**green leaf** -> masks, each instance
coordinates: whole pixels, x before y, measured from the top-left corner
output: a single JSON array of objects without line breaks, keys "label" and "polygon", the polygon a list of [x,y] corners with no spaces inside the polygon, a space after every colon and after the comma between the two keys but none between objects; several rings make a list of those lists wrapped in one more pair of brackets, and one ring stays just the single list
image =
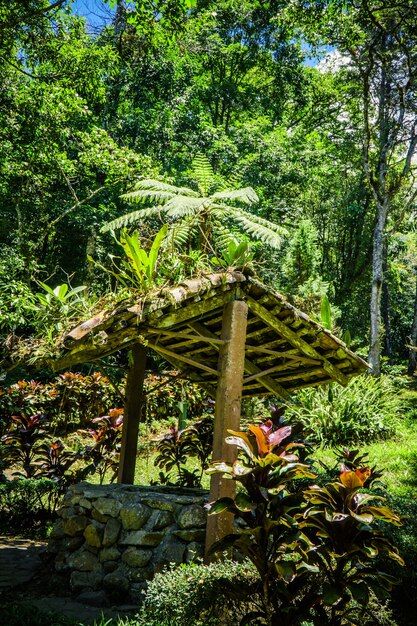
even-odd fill
[{"label": "green leaf", "polygon": [[324,583],[322,593],[323,601],[327,606],[331,606],[340,600],[343,594],[343,590],[335,585],[330,585],[332,584]]},{"label": "green leaf", "polygon": [[357,601],[359,604],[366,605],[369,600],[369,590],[367,584],[364,582],[355,583],[349,582],[348,588],[352,595],[353,599]]},{"label": "green leaf", "polygon": [[330,330],[332,329],[332,320],[331,307],[327,295],[324,295],[321,302],[321,322],[324,327]]}]

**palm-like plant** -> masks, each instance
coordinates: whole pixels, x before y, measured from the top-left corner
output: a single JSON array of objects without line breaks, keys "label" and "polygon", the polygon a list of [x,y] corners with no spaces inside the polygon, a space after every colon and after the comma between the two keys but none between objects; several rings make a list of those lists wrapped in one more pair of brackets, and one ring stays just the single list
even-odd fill
[{"label": "palm-like plant", "polygon": [[121,197],[131,203],[156,203],[156,206],[141,208],[105,224],[102,228],[102,232],[117,229],[148,218],[157,217],[166,219],[170,224],[169,234],[175,244],[182,246],[188,244],[196,237],[198,248],[206,253],[214,241],[219,248],[224,249],[233,237],[228,224],[236,226],[254,239],[262,241],[274,247],[279,247],[286,230],[282,227],[249,212],[240,205],[248,207],[257,203],[259,199],[255,191],[250,187],[235,189],[222,178],[215,174],[207,158],[199,153],[192,163],[192,177],[196,183],[197,191],[187,187],[179,187],[152,179],[144,179],[137,182],[133,191],[125,194]]}]

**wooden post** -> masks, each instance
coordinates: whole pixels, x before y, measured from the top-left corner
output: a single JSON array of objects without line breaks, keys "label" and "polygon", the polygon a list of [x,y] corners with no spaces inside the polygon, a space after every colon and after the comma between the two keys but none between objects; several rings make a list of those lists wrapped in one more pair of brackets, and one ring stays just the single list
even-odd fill
[{"label": "wooden post", "polygon": [[131,350],[132,352],[133,362],[127,376],[126,389],[126,400],[124,414],[118,478],[118,483],[133,484],[134,480],[139,426],[143,402],[143,385],[145,376],[146,358],[146,348],[141,344],[135,344]]},{"label": "wooden post", "polygon": [[[224,306],[221,338],[227,342],[220,347],[219,362],[219,377],[216,394],[213,451],[213,461],[222,460],[232,464],[236,458],[236,448],[226,443],[224,438],[228,436],[227,429],[239,430],[245,355],[245,347],[248,306],[244,301],[231,301]],[[207,525],[206,552],[213,543],[233,531],[233,515],[228,512],[216,515],[209,515]],[[222,497],[233,497],[235,490],[235,482],[222,478],[220,473],[211,476],[210,502],[214,501]]]}]

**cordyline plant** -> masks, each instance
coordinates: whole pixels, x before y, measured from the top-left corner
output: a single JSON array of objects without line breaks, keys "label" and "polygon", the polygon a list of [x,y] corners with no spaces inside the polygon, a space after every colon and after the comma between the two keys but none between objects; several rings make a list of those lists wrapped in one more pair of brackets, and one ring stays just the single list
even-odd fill
[{"label": "cordyline plant", "polygon": [[355,600],[365,610],[369,600],[369,595],[371,590],[380,598],[384,598],[396,582],[396,578],[379,570],[375,560],[382,552],[400,564],[404,563],[397,550],[384,535],[379,525],[380,521],[400,526],[401,520],[394,512],[384,505],[369,504],[375,500],[384,501],[383,497],[359,491],[367,484],[372,484],[372,471],[368,466],[352,470],[343,465],[339,480],[328,484],[324,487],[313,485],[303,492],[308,507],[297,516],[300,526],[314,544],[314,549],[309,552],[309,561],[318,567],[323,581],[318,595],[320,601],[315,606],[317,613],[331,625],[338,626],[349,616],[351,600]]},{"label": "cordyline plant", "polygon": [[[233,548],[246,557],[255,565],[260,578],[258,586],[244,591],[253,599],[253,610],[247,614],[242,624],[256,623],[271,626],[295,626],[310,620],[316,625],[338,626],[348,622],[353,598],[366,612],[370,589],[380,595],[390,589],[393,582],[391,577],[379,571],[375,559],[381,551],[402,564],[397,551],[384,536],[379,526],[380,521],[396,524],[401,523],[397,515],[384,506],[370,506],[369,501],[379,497],[359,491],[372,476],[369,468],[350,469],[344,465],[338,480],[321,487],[315,485],[305,488],[305,481],[315,479],[307,464],[300,461],[299,451],[304,460],[305,446],[291,440],[293,435],[291,427],[282,425],[282,418],[276,430],[271,420],[260,426],[250,425],[247,432],[231,432],[226,442],[237,447],[241,456],[231,465],[221,462],[212,463],[209,473],[219,472],[239,485],[235,498],[222,498],[208,506],[211,514],[230,512],[240,521],[235,531],[214,544],[211,549],[213,553]],[[300,478],[303,487],[297,487]]]},{"label": "cordyline plant", "polygon": [[[160,472],[159,482],[163,484],[172,484],[183,487],[201,487],[201,481],[204,471],[207,467],[209,458],[211,454],[213,441],[213,416],[205,416],[183,430],[179,430],[172,425],[169,432],[159,442],[157,448],[158,455],[155,460],[155,465],[168,473]],[[199,467],[191,471],[185,467],[188,457],[194,457],[198,459]],[[174,468],[177,476],[172,480],[169,473]]]},{"label": "cordyline plant", "polygon": [[109,482],[113,482],[117,476],[122,428],[123,424],[123,409],[112,408],[107,415],[92,419],[93,422],[98,424],[98,429],[88,429],[87,432],[94,438],[94,445],[86,448],[82,454],[87,455],[91,462],[84,470],[85,474],[98,472],[100,484],[102,484],[108,471],[112,472]]},{"label": "cordyline plant", "polygon": [[23,471],[15,471],[14,476],[30,478],[34,477],[37,472],[35,460],[39,446],[45,432],[44,427],[47,422],[46,416],[41,413],[29,416],[23,413],[11,417],[10,430],[1,438],[5,444],[3,452],[8,463],[20,466]]},{"label": "cordyline plant", "polygon": [[248,432],[229,431],[231,435],[226,442],[237,447],[244,455],[232,465],[215,461],[207,472],[212,473],[219,472],[238,483],[242,488],[234,498],[222,498],[208,506],[210,513],[230,512],[244,522],[244,527],[216,542],[211,548],[212,552],[224,551],[232,547],[252,561],[258,571],[261,583],[255,591],[260,599],[258,607],[246,616],[246,624],[251,622],[294,626],[308,617],[310,605],[308,597],[300,599],[300,594],[308,580],[310,567],[307,556],[311,543],[300,530],[294,516],[300,509],[302,502],[302,491],[295,488],[296,480],[314,477],[306,464],[300,462],[295,452],[302,444],[290,442],[291,426],[283,426],[274,430],[271,420],[260,426],[249,425]]}]

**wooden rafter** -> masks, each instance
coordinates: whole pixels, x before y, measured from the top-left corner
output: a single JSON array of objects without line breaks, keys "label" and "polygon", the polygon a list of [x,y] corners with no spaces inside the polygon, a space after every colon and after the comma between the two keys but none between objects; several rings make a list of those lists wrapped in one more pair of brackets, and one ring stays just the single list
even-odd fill
[{"label": "wooden rafter", "polygon": [[348,384],[348,379],[342,372],[302,338],[302,337],[279,320],[264,307],[248,295],[247,302],[250,310],[254,313],[273,329],[288,341],[292,345],[300,349],[301,352],[307,356],[321,361],[323,370],[332,378],[344,386]]},{"label": "wooden rafter", "polygon": [[186,339],[192,342],[196,341],[201,342],[207,342],[211,344],[215,343],[220,344],[226,343],[224,341],[218,338],[214,338],[206,337],[202,335],[197,335],[187,334],[180,331],[169,331],[165,329],[151,328],[147,328],[145,332],[152,335],[157,334],[164,335],[168,337],[172,337],[180,339]]},{"label": "wooden rafter", "polygon": [[179,361],[181,361],[198,368],[208,372],[212,374],[217,374],[217,370],[214,369],[204,364],[189,358],[184,355],[176,353],[164,347],[160,344],[156,344],[149,342],[146,344],[155,351],[167,356],[172,357]]},{"label": "wooden rafter", "polygon": [[[250,374],[255,375],[256,378],[264,388],[278,396],[283,397],[288,397],[288,392],[278,383],[277,383],[271,378],[266,375],[258,375],[262,374],[261,369],[256,366],[253,362],[246,358],[245,357],[244,366],[244,370]],[[202,323],[196,322],[188,325],[197,332],[200,332],[209,336],[213,335],[215,337],[217,336],[210,332]]]},{"label": "wooden rafter", "polygon": [[252,352],[263,353],[273,356],[277,358],[286,358],[301,362],[302,363],[318,364],[321,363],[321,359],[314,359],[306,357],[300,356],[299,354],[295,354],[288,351],[280,352],[272,350],[258,346],[250,346],[246,345],[246,351]]}]

